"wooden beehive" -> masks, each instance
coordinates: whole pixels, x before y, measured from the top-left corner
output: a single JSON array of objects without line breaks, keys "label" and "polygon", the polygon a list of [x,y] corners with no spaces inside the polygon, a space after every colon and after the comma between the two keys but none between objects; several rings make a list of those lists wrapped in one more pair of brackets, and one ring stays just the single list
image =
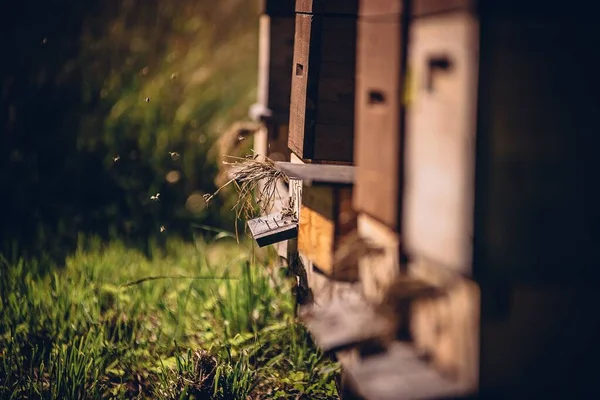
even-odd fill
[{"label": "wooden beehive", "polygon": [[[592,310],[589,289],[600,282],[598,253],[591,249],[600,245],[600,233],[585,221],[598,221],[598,192],[581,177],[598,167],[593,155],[599,139],[590,132],[596,124],[592,116],[598,112],[600,82],[593,68],[599,57],[585,49],[596,48],[600,39],[579,9],[552,12],[540,2],[480,2],[477,9],[472,1],[363,1],[360,8],[358,62],[355,204],[359,211],[359,231],[379,231],[383,236],[401,237],[401,272],[447,288],[442,298],[413,301],[411,305],[411,348],[429,356],[431,369],[404,376],[392,365],[415,361],[403,350],[349,368],[367,398],[395,398],[407,387],[415,388],[404,395],[428,398],[467,396],[477,391],[483,396],[537,395],[571,391],[597,395],[597,389],[587,380],[599,351],[584,351],[593,343],[600,319]],[[364,269],[361,264],[360,282],[370,288],[376,268]],[[441,372],[444,380],[427,374],[431,371]],[[390,270],[379,281],[392,280]],[[381,86],[391,81],[390,94]],[[385,47],[395,40],[400,48]],[[447,379],[459,386],[440,384]],[[384,36],[400,35],[386,42]],[[369,196],[383,201],[369,203]],[[372,371],[378,370],[376,385]]]},{"label": "wooden beehive", "polygon": [[356,23],[357,1],[319,1],[297,0],[296,5],[296,24],[291,96],[289,147],[296,155],[305,161],[334,161],[351,163],[353,158],[353,130]]}]

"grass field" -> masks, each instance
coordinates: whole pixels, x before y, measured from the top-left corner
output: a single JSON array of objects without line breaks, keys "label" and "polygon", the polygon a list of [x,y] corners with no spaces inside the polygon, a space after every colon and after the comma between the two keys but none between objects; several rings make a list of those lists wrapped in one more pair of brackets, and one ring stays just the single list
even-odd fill
[{"label": "grass field", "polygon": [[78,249],[61,268],[39,261],[24,262],[5,253],[0,259],[0,399],[152,398],[157,399],[260,399],[295,398],[318,399],[337,398],[336,379],[339,367],[316,350],[308,334],[294,319],[291,286],[294,279],[286,278],[282,270],[270,266],[271,254],[253,248],[252,243],[238,244],[223,232],[211,244],[199,239],[189,244],[174,239],[167,240],[166,251],[156,251],[150,259],[118,243],[106,245],[92,239],[81,239]]}]

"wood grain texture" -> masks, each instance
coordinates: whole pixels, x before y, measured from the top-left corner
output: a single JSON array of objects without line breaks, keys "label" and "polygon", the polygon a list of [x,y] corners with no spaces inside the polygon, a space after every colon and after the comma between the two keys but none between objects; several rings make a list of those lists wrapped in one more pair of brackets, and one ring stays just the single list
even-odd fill
[{"label": "wood grain texture", "polygon": [[294,50],[293,64],[291,73],[292,77],[290,114],[290,126],[288,147],[297,155],[302,159],[305,152],[309,155],[314,149],[305,147],[305,142],[310,142],[310,138],[306,136],[311,134],[311,130],[306,128],[307,123],[310,127],[314,124],[315,100],[307,97],[313,90],[316,80],[309,81],[312,77],[312,65],[309,63],[311,49],[313,54],[317,53],[315,47],[311,48],[311,40],[313,36],[313,21],[311,16],[305,15],[296,15]]},{"label": "wood grain texture", "polygon": [[261,248],[262,247],[279,242],[291,239],[296,237],[298,233],[298,222],[288,217],[282,217],[280,213],[274,213],[264,216],[263,216],[247,221],[247,224],[253,237]]},{"label": "wood grain texture", "polygon": [[356,210],[364,212],[384,223],[392,230],[399,231],[402,163],[403,158],[401,117],[402,95],[404,88],[404,72],[401,65],[402,53],[402,31],[399,18],[383,22],[359,21],[358,28],[358,45],[356,91],[356,124],[354,156],[357,165],[356,178],[356,192],[354,203]]},{"label": "wood grain texture", "polygon": [[311,209],[303,205],[301,209],[300,228],[298,238],[298,245],[299,251],[303,252],[314,264],[318,265],[319,269],[327,274],[331,274],[332,270],[333,252],[335,240],[335,228],[334,221]]},{"label": "wood grain texture", "polygon": [[356,34],[356,18],[300,14],[296,15],[296,29],[292,81],[289,148],[303,160],[352,162],[353,156],[354,106]]}]

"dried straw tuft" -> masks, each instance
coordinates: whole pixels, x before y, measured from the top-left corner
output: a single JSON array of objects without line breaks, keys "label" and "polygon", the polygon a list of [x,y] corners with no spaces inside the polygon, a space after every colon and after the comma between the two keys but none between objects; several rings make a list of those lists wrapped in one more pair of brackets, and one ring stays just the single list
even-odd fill
[{"label": "dried straw tuft", "polygon": [[258,206],[259,214],[269,214],[273,208],[274,200],[282,195],[278,192],[277,184],[281,180],[287,183],[289,179],[286,174],[276,168],[274,161],[265,156],[261,156],[257,154],[253,154],[245,157],[227,156],[223,156],[234,161],[222,161],[228,167],[230,179],[212,194],[204,195],[204,198],[207,203],[219,193],[224,188],[231,184],[234,184],[238,194],[238,200],[232,209],[236,212],[236,234],[237,232],[237,220],[243,218],[247,220],[253,218],[257,215],[254,201]]}]

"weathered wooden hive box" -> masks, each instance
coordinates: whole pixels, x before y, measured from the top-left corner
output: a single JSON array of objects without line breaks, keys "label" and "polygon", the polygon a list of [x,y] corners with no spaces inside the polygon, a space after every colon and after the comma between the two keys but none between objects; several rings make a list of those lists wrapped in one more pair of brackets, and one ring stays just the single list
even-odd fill
[{"label": "weathered wooden hive box", "polygon": [[353,154],[353,127],[355,59],[357,0],[337,1],[313,0],[297,0],[296,5],[296,25],[291,96],[289,147],[302,160],[351,162]]},{"label": "weathered wooden hive box", "polygon": [[[309,282],[317,300],[303,316],[320,347],[336,353],[356,391],[367,399],[501,397],[578,393],[584,398],[598,391],[592,383],[599,350],[592,348],[600,323],[595,297],[600,285],[600,229],[600,192],[590,177],[599,170],[596,154],[600,138],[595,132],[600,101],[599,57],[600,36],[583,10],[565,7],[559,13],[538,1],[407,0],[295,1],[295,41],[291,73],[289,163],[278,164],[290,177],[290,194],[299,216],[296,239],[289,240],[288,259],[298,253],[306,265]],[[335,257],[347,238],[355,234],[378,251],[362,253],[350,268],[339,269]],[[366,302],[330,294],[343,285]]]}]

